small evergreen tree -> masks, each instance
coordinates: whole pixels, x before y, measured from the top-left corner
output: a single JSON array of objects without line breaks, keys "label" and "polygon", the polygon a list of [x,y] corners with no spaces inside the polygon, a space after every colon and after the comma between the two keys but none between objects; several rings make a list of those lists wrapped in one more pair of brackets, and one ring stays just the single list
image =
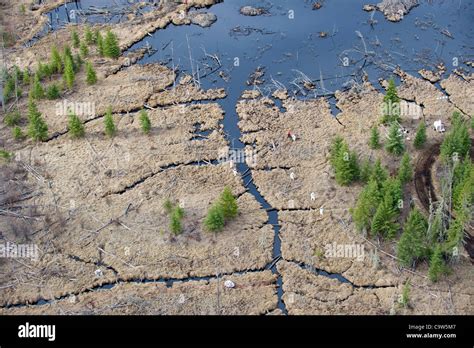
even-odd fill
[{"label": "small evergreen tree", "polygon": [[389,133],[388,139],[386,145],[386,149],[389,153],[400,156],[405,150],[405,146],[403,136],[401,130],[400,132],[400,127],[397,123],[393,123],[390,128]]},{"label": "small evergreen tree", "polygon": [[80,39],[78,34],[76,30],[73,30],[71,35],[72,43],[73,47],[75,48],[79,48],[80,44]]},{"label": "small evergreen tree", "polygon": [[63,51],[62,62],[64,66],[66,63],[66,59],[69,58],[73,61],[73,57],[72,52],[69,46],[67,45],[63,48]]},{"label": "small evergreen tree", "polygon": [[173,234],[177,235],[181,234],[183,229],[182,226],[182,220],[184,216],[184,211],[181,207],[177,206],[173,210],[171,214],[170,221],[170,228]]},{"label": "small evergreen tree", "polygon": [[364,183],[368,183],[372,175],[373,171],[373,166],[371,162],[367,159],[365,159],[362,163],[360,167],[360,180]]},{"label": "small evergreen tree", "polygon": [[22,80],[24,85],[29,85],[31,80],[30,74],[28,70],[26,68],[23,73],[23,75]]},{"label": "small evergreen tree", "polygon": [[42,80],[47,77],[50,77],[53,73],[53,71],[50,65],[44,64],[40,62],[38,64],[37,72],[36,72],[40,80]]},{"label": "small evergreen tree", "polygon": [[388,173],[382,166],[380,159],[377,159],[377,160],[373,168],[372,173],[371,179],[372,179],[376,182],[379,189],[382,193],[383,186],[388,177]]},{"label": "small evergreen tree", "polygon": [[104,41],[102,36],[100,32],[100,31],[97,30],[96,33],[96,40],[95,40],[97,45],[97,49],[100,56],[104,56],[105,54],[104,45]]},{"label": "small evergreen tree", "polygon": [[441,157],[445,162],[454,160],[453,159],[454,154],[456,154],[458,158],[463,158],[470,152],[471,142],[466,122],[463,118],[459,112],[454,112],[452,120],[452,128],[450,132],[446,135],[444,140],[441,146]]},{"label": "small evergreen tree", "polygon": [[68,88],[71,89],[73,88],[75,78],[74,65],[72,58],[66,55],[65,60],[64,72],[63,77],[65,82]]},{"label": "small evergreen tree", "polygon": [[32,98],[36,99],[40,99],[44,97],[45,95],[45,93],[40,81],[40,78],[38,73],[36,73],[34,79],[33,85],[30,91],[30,94]]},{"label": "small evergreen tree", "polygon": [[392,79],[390,79],[386,94],[384,97],[384,114],[382,119],[382,123],[387,124],[385,123],[400,122],[400,112],[399,107],[400,99],[398,96],[396,87],[395,82],[392,77]]},{"label": "small evergreen tree", "polygon": [[403,155],[398,173],[398,177],[402,184],[405,184],[411,181],[413,177],[413,170],[409,154],[407,152]]},{"label": "small evergreen tree", "polygon": [[42,117],[41,113],[38,110],[36,105],[31,97],[29,101],[28,114],[29,123],[28,126],[28,134],[33,140],[38,141],[43,141],[47,139],[48,133],[48,128]]},{"label": "small evergreen tree", "polygon": [[4,123],[9,127],[12,127],[18,125],[21,121],[21,115],[17,108],[7,114],[4,119]]},{"label": "small evergreen tree", "polygon": [[397,245],[397,256],[402,266],[409,267],[412,265],[415,260],[426,258],[429,254],[429,248],[427,248],[427,235],[428,223],[426,219],[417,209],[413,209],[408,217],[406,224],[405,222],[403,233]]},{"label": "small evergreen tree", "polygon": [[87,58],[89,54],[89,50],[87,46],[83,41],[80,46],[80,53],[83,58]]},{"label": "small evergreen tree", "polygon": [[140,122],[142,130],[144,134],[149,134],[151,130],[151,122],[145,110],[142,110],[140,113]]},{"label": "small evergreen tree", "polygon": [[12,134],[14,138],[14,139],[18,141],[23,139],[24,137],[24,135],[20,127],[19,126],[15,126],[12,130]]},{"label": "small evergreen tree", "polygon": [[426,127],[425,122],[421,122],[419,126],[418,127],[417,132],[415,136],[414,142],[414,146],[416,149],[420,149],[424,147],[424,145],[426,142],[427,138],[426,131]]},{"label": "small evergreen tree", "polygon": [[108,30],[104,41],[104,52],[105,56],[110,58],[117,59],[120,55],[120,49],[119,47],[117,38],[115,34],[110,30]]},{"label": "small evergreen tree", "polygon": [[111,137],[115,136],[116,132],[116,128],[114,122],[112,114],[112,110],[111,107],[109,107],[106,113],[104,120],[105,128],[105,132],[107,136]]},{"label": "small evergreen tree", "polygon": [[380,142],[380,137],[379,132],[377,127],[372,127],[371,130],[371,134],[369,142],[369,147],[372,149],[378,149],[381,147]]},{"label": "small evergreen tree", "polygon": [[226,187],[220,197],[219,202],[222,208],[224,216],[225,221],[232,219],[236,217],[238,213],[238,205],[236,200],[230,188]]},{"label": "small evergreen tree", "polygon": [[74,56],[73,66],[74,65],[75,72],[78,72],[82,66],[83,65],[83,61],[79,53]]},{"label": "small evergreen tree", "polygon": [[331,145],[330,152],[330,157],[329,157],[331,165],[334,167],[335,167],[337,160],[339,156],[340,150],[344,142],[344,140],[342,137],[338,136],[336,136],[333,140]]},{"label": "small evergreen tree", "polygon": [[85,43],[90,46],[91,45],[94,43],[94,36],[89,26],[87,25],[85,29]]},{"label": "small evergreen tree", "polygon": [[85,133],[84,125],[83,124],[78,116],[76,115],[71,111],[69,111],[69,131],[72,137],[75,138],[79,138],[84,137]]},{"label": "small evergreen tree", "polygon": [[390,177],[384,182],[382,191],[384,196],[384,198],[393,210],[395,212],[399,212],[403,206],[403,193],[401,181],[397,178]]},{"label": "small evergreen tree", "polygon": [[16,85],[15,81],[13,77],[8,77],[4,87],[3,94],[5,101],[8,101],[11,97],[15,93]]},{"label": "small evergreen tree", "polygon": [[51,69],[53,73],[61,73],[63,67],[63,63],[60,55],[58,50],[56,46],[54,45],[51,49],[51,56],[49,66],[50,64],[50,69]]},{"label": "small evergreen tree", "polygon": [[399,226],[395,221],[396,215],[397,215],[395,210],[393,207],[392,197],[385,195],[383,201],[379,205],[375,214],[372,220],[371,227],[371,235],[376,236],[380,235],[387,238],[394,238],[398,230]]},{"label": "small evergreen tree", "polygon": [[429,278],[432,282],[436,282],[438,281],[440,276],[444,271],[445,267],[442,250],[441,246],[438,244],[435,249],[430,259],[430,265],[428,274]]},{"label": "small evergreen tree", "polygon": [[214,204],[209,210],[207,215],[204,221],[204,225],[206,229],[210,232],[217,232],[222,231],[225,225],[225,219],[224,212],[221,206],[217,204]]},{"label": "small evergreen tree", "polygon": [[96,73],[91,63],[87,61],[86,66],[86,78],[87,84],[92,85],[96,83],[97,82],[97,78]]},{"label": "small evergreen tree", "polygon": [[335,161],[335,167],[334,165],[336,182],[341,185],[345,186],[349,184],[358,179],[359,175],[359,168],[358,163],[357,156],[354,152],[350,152],[347,143],[343,142],[342,146],[340,147],[339,152]]},{"label": "small evergreen tree", "polygon": [[404,286],[402,291],[402,295],[400,300],[400,304],[405,308],[409,306],[410,285],[410,282],[407,280]]},{"label": "small evergreen tree", "polygon": [[60,96],[60,92],[59,88],[57,84],[53,83],[47,89],[46,93],[46,97],[50,100],[58,99]]},{"label": "small evergreen tree", "polygon": [[358,231],[369,231],[371,226],[371,222],[376,210],[382,199],[381,193],[377,184],[376,180],[370,180],[368,184],[361,193],[356,204],[355,208],[351,210],[352,216],[356,227]]},{"label": "small evergreen tree", "polygon": [[164,202],[163,207],[165,210],[167,214],[171,214],[173,210],[173,206],[172,202],[168,199]]}]

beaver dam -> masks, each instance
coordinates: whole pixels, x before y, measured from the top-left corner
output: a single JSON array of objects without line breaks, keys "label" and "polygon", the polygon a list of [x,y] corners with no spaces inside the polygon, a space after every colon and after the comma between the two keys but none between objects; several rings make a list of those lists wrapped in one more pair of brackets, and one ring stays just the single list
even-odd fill
[{"label": "beaver dam", "polygon": [[2,104],[0,132],[0,313],[5,314],[217,314],[221,315],[378,314],[474,314],[472,243],[474,169],[472,159],[474,100],[473,2],[463,1],[384,0],[373,4],[364,0],[342,1],[191,0],[185,1],[43,1],[39,4],[8,0],[2,2]]}]

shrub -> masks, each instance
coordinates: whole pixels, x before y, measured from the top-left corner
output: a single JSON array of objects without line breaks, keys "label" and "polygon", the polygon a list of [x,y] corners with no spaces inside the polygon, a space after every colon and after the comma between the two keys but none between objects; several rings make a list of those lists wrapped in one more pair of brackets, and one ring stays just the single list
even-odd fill
[{"label": "shrub", "polygon": [[172,214],[171,213],[173,209],[173,205],[170,200],[166,200],[163,205],[163,207],[168,214]]},{"label": "shrub", "polygon": [[10,161],[13,156],[13,154],[3,149],[0,149],[0,158],[1,158],[7,161]]}]

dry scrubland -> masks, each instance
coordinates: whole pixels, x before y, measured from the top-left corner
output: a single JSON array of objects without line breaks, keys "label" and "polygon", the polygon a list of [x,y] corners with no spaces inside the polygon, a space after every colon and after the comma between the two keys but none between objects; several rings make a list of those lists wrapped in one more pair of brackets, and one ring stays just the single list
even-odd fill
[{"label": "dry scrubland", "polygon": [[[114,60],[103,58],[92,52],[90,60],[98,73],[98,84],[89,87],[79,74],[74,90],[65,97],[70,101],[93,101],[96,106],[95,115],[84,118],[86,137],[76,140],[69,137],[66,117],[56,117],[55,101],[40,100],[37,105],[49,127],[50,139],[41,143],[13,141],[9,128],[2,125],[0,131],[4,147],[21,160],[2,164],[2,185],[10,201],[20,198],[23,208],[16,213],[36,217],[29,220],[1,216],[0,227],[6,240],[39,244],[40,260],[2,259],[0,265],[0,314],[278,314],[276,276],[266,269],[272,262],[274,232],[267,215],[228,164],[218,164],[219,154],[228,147],[220,122],[224,116],[218,100],[225,97],[225,90],[200,90],[185,76],[177,81],[174,71],[159,65],[132,65],[143,52]],[[426,265],[419,266],[415,274],[399,268],[396,261],[386,254],[395,254],[395,243],[387,242],[377,246],[355,231],[349,211],[363,186],[340,187],[336,184],[328,159],[331,138],[342,135],[361,157],[379,158],[393,172],[398,164],[382,150],[370,150],[367,144],[368,130],[379,122],[383,95],[367,82],[361,88],[335,94],[341,113],[337,120],[332,117],[328,102],[323,98],[305,102],[292,99],[282,90],[270,97],[248,90],[236,106],[244,142],[259,154],[252,172],[256,186],[271,206],[278,210],[282,255],[276,266],[283,279],[283,299],[289,314],[473,314],[473,268],[465,252],[450,275],[435,284],[426,279]],[[439,83],[449,95],[449,101],[429,80],[434,77],[425,71],[422,79],[397,71],[403,81],[397,92],[402,99],[424,106],[424,117],[429,124],[438,118],[449,124],[448,116],[456,109],[467,115],[474,115],[474,106],[465,96],[474,94],[472,76],[452,75]],[[191,19],[179,14],[194,6],[210,5],[216,1],[191,1],[186,5],[164,7],[112,27],[119,39],[121,49],[126,49],[147,34],[170,23],[189,24]],[[240,215],[217,235],[203,231],[201,223],[209,207],[227,185],[238,198]],[[12,47],[12,62],[23,68],[34,69],[38,60],[47,60],[53,42],[60,46],[69,41],[71,27],[42,38],[31,48]],[[379,263],[374,264],[368,256],[362,261],[321,257],[324,245],[335,243],[342,244],[364,243],[366,255],[378,249]],[[171,236],[163,203],[168,199],[181,203],[186,211],[183,234]],[[21,21],[27,27],[20,42],[28,39],[42,26],[42,14],[63,1],[43,4],[26,23],[13,9],[11,21]],[[155,109],[148,112],[153,128],[149,136],[141,134],[138,114],[144,103]],[[110,105],[117,128],[117,136],[110,140],[103,133],[103,116]],[[397,300],[407,279],[411,279],[410,308],[399,308]],[[420,120],[404,119],[403,124],[412,138]],[[342,275],[348,283],[318,274],[319,270]],[[429,128],[428,143],[435,144],[443,137]],[[286,138],[289,128],[299,137],[295,143]],[[21,98],[19,110],[27,110],[27,98]],[[209,135],[196,139],[198,125],[200,131],[210,131]],[[223,285],[229,279],[236,285],[231,290]],[[408,191],[417,205],[414,188],[410,185]],[[275,105],[275,98],[282,99],[283,111]],[[409,153],[419,154],[408,140]],[[16,8],[17,2],[9,1],[6,6]],[[77,29],[82,39],[83,29],[80,25]],[[45,304],[36,303],[43,299],[51,302]]]}]

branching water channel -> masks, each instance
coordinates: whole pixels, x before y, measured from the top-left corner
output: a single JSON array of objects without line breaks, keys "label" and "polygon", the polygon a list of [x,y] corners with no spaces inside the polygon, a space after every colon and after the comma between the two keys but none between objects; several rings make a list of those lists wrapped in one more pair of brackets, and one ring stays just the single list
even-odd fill
[{"label": "branching water channel", "polygon": [[[335,89],[344,89],[362,81],[363,75],[368,76],[374,87],[379,88],[378,79],[390,77],[395,67],[399,66],[405,71],[417,76],[420,68],[433,69],[442,61],[447,67],[446,76],[455,68],[461,67],[469,73],[470,67],[462,63],[473,59],[473,30],[470,20],[474,12],[474,4],[466,1],[440,1],[433,4],[423,2],[399,23],[388,22],[380,12],[368,13],[361,10],[366,0],[326,1],[320,10],[312,11],[312,2],[301,0],[260,1],[254,0],[228,0],[199,12],[209,11],[217,15],[218,21],[209,28],[171,25],[148,36],[131,47],[130,51],[145,47],[151,50],[138,64],[163,63],[179,72],[193,75],[196,83],[203,89],[222,87],[226,89],[227,98],[217,101],[226,113],[222,123],[230,149],[243,153],[246,145],[242,142],[236,106],[244,90],[258,88],[266,95],[282,87],[288,89],[291,95],[301,99],[322,96],[327,97],[332,107],[333,115],[337,114],[334,95]],[[274,229],[273,261],[268,266],[278,277],[278,308],[287,313],[283,300],[282,279],[277,270],[277,261],[281,256],[281,247],[278,211],[270,205],[253,181],[252,171],[246,163],[237,163],[236,166],[248,191],[268,214],[268,222]],[[245,5],[251,5],[265,8],[268,14],[256,17],[247,17],[239,14],[239,8]],[[62,6],[50,15],[57,22],[52,28],[57,29],[60,23],[71,20]],[[264,72],[260,86],[248,85],[249,76],[259,68]],[[348,284],[347,278],[318,270],[319,275],[327,276]],[[304,79],[308,79],[317,87],[309,92],[300,87]],[[445,27],[455,36],[454,40],[441,33]],[[113,5],[113,1],[102,1],[103,6]],[[279,100],[273,101],[284,111]],[[455,60],[460,66],[452,64]]]}]

